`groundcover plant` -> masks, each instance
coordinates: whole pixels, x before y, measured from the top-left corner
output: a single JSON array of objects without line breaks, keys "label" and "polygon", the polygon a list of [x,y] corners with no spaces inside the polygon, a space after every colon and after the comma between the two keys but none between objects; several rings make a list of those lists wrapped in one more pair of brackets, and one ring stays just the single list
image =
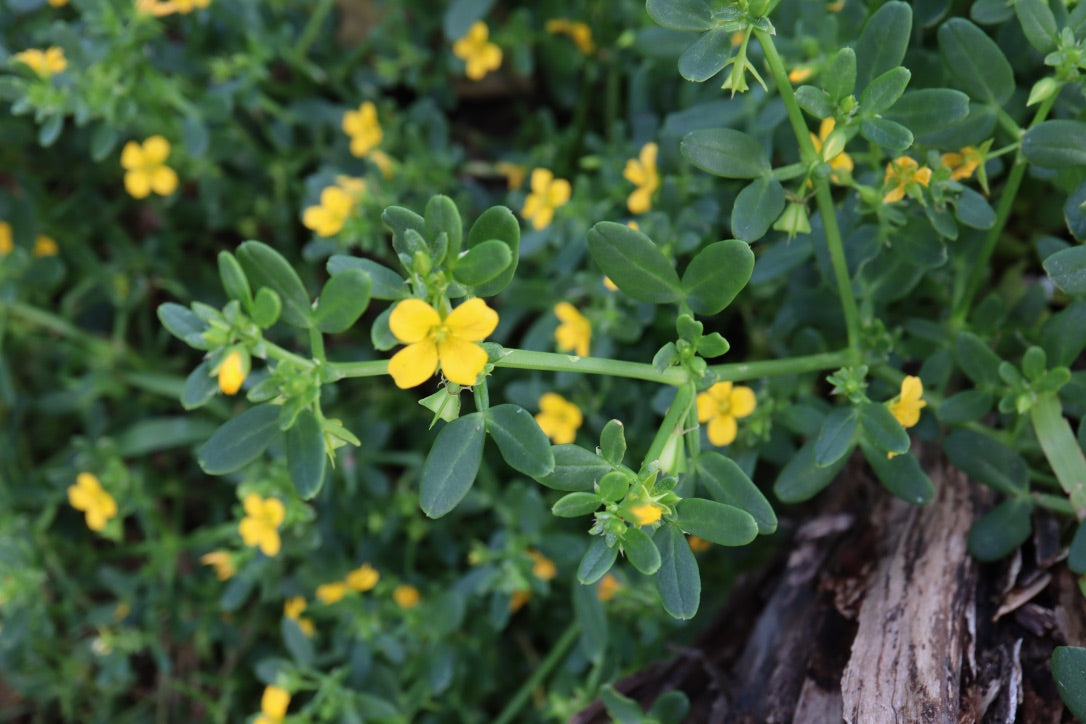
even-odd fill
[{"label": "groundcover plant", "polygon": [[[787,541],[776,516],[829,487],[850,459],[863,461],[888,493],[921,506],[936,493],[916,451],[930,447],[999,495],[969,533],[969,552],[983,562],[1012,555],[1040,519],[1057,521],[1071,571],[1086,575],[1086,246],[1086,3],[1060,0],[880,2],[801,0],[498,1],[0,0],[0,712],[16,721],[563,721],[599,697],[617,721],[680,722],[688,697],[672,691],[644,710],[611,685],[690,638],[740,575]],[[1086,648],[1056,648],[1051,673],[1070,712],[1086,717]]]}]

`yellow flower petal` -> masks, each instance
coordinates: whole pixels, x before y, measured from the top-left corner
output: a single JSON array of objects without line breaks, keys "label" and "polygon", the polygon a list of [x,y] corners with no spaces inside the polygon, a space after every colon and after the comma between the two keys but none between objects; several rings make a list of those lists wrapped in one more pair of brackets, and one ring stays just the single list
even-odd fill
[{"label": "yellow flower petal", "polygon": [[134,170],[125,174],[124,180],[125,188],[132,197],[138,199],[142,199],[148,196],[151,190],[151,176],[144,171],[140,170]]},{"label": "yellow flower petal", "polygon": [[420,299],[412,298],[401,301],[393,310],[389,318],[389,326],[393,334],[400,342],[408,344],[419,342],[432,334],[433,330],[441,324],[441,319],[438,313],[431,305]]},{"label": "yellow flower petal", "polygon": [[285,717],[291,698],[290,694],[285,689],[272,685],[268,685],[265,689],[262,696],[261,705],[261,710],[264,715],[276,720],[280,720]]},{"label": "yellow flower petal", "polygon": [[460,339],[475,342],[483,340],[493,332],[497,325],[499,320],[497,312],[490,308],[482,298],[474,298],[463,303],[451,312],[445,320],[445,325],[450,334]]},{"label": "yellow flower petal", "polygon": [[170,144],[162,135],[154,135],[145,140],[143,144],[144,162],[149,165],[154,164],[162,164],[170,154]]},{"label": "yellow flower petal", "polygon": [[264,501],[263,514],[264,520],[273,526],[277,526],[281,524],[285,518],[285,508],[282,502],[276,498],[269,498]]},{"label": "yellow flower petal", "polygon": [[730,406],[730,414],[737,418],[741,418],[749,415],[755,410],[756,404],[756,396],[751,388],[743,386],[739,386],[734,388],[731,392],[729,400]]},{"label": "yellow flower petal", "polygon": [[737,423],[735,417],[728,415],[720,415],[711,419],[708,425],[707,434],[709,441],[715,446],[721,447],[731,444],[735,439],[737,435]]},{"label": "yellow flower petal", "polygon": [[488,355],[479,345],[455,336],[449,336],[444,341],[437,344],[437,351],[443,374],[449,380],[455,383],[466,386],[474,385],[480,372],[482,372],[488,360]]},{"label": "yellow flower petal", "polygon": [[428,339],[416,343],[410,344],[395,354],[389,361],[389,372],[398,388],[405,389],[411,388],[421,384],[433,376],[438,363],[438,352],[435,343]]},{"label": "yellow flower petal", "polygon": [[412,608],[418,604],[420,600],[420,595],[417,589],[413,586],[402,584],[394,588],[393,598],[397,605],[404,609],[408,609]]},{"label": "yellow flower petal", "polygon": [[139,144],[134,141],[128,141],[122,149],[121,160],[121,164],[124,169],[134,169],[143,166],[145,162],[143,151]]}]

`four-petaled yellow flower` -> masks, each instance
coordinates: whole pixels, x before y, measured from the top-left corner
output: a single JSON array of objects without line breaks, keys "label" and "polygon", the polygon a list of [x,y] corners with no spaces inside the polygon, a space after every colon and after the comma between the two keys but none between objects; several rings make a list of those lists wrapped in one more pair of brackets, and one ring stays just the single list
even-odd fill
[{"label": "four-petaled yellow flower", "polygon": [[413,586],[406,584],[401,584],[394,589],[393,598],[396,604],[404,609],[410,609],[417,605],[420,601],[420,595],[418,590]]},{"label": "four-petaled yellow flower", "polygon": [[350,192],[339,186],[329,186],[322,191],[319,205],[306,208],[303,214],[303,224],[321,237],[331,237],[338,233],[344,226],[356,201]]},{"label": "four-petaled yellow flower", "polygon": [[229,552],[222,550],[215,550],[207,553],[201,556],[200,561],[203,565],[211,566],[220,582],[230,579],[236,573],[236,568],[232,557]]},{"label": "four-petaled yellow flower", "polygon": [[714,446],[725,446],[731,444],[737,436],[737,419],[750,415],[756,408],[756,398],[752,389],[744,386],[735,386],[730,382],[718,382],[697,396],[696,401],[699,422],[703,423],[708,422],[707,437]]},{"label": "four-petaled yellow flower", "polygon": [[500,67],[502,59],[502,51],[496,44],[489,42],[489,28],[483,21],[476,21],[469,29],[466,35],[453,43],[453,53],[466,62],[466,76],[472,80],[481,80],[488,72],[496,70]]},{"label": "four-petaled yellow flower", "polygon": [[160,135],[154,135],[141,144],[131,140],[124,146],[121,156],[121,165],[126,170],[124,181],[126,189],[131,196],[138,199],[146,198],[151,192],[165,196],[173,193],[179,184],[176,172],[164,163],[170,153],[170,143]]},{"label": "four-petaled yellow flower", "polygon": [[102,487],[98,478],[90,473],[83,472],[77,475],[76,483],[67,489],[69,502],[73,508],[84,512],[87,526],[93,531],[98,532],[104,529],[110,519],[117,515],[118,509],[114,498],[106,491]]},{"label": "four-petaled yellow flower", "polygon": [[923,384],[918,376],[906,376],[902,381],[899,396],[889,404],[890,411],[904,428],[912,427],[918,423],[921,409],[928,404],[922,399],[923,391]]},{"label": "four-petaled yellow flower", "polygon": [[591,323],[571,304],[567,302],[560,302],[554,306],[554,312],[560,322],[555,331],[555,338],[559,351],[571,351],[578,356],[588,356],[590,348],[591,332]]},{"label": "four-petaled yellow flower", "polygon": [[978,149],[972,146],[965,146],[958,152],[951,152],[942,154],[941,159],[942,164],[952,170],[951,179],[955,181],[971,178],[975,171],[984,161],[984,154]]},{"label": "four-petaled yellow flower", "polygon": [[44,235],[38,235],[35,240],[32,252],[34,256],[38,258],[57,255],[60,250],[55,240],[48,236]]},{"label": "four-petaled yellow flower", "polygon": [[555,34],[564,34],[570,37],[581,52],[586,55],[590,55],[596,50],[592,37],[592,32],[588,25],[580,21],[572,21],[564,18],[550,19],[545,24],[546,31]]},{"label": "four-petaled yellow flower", "polygon": [[380,573],[372,566],[368,562],[358,568],[348,573],[345,579],[346,585],[351,589],[358,592],[365,592],[374,588],[380,580]]},{"label": "four-petaled yellow flower", "polygon": [[537,550],[530,548],[527,552],[533,560],[533,566],[532,571],[533,575],[541,580],[548,581],[553,580],[557,574],[557,569],[554,562]]},{"label": "four-petaled yellow flower", "polygon": [[342,118],[342,129],[350,138],[350,152],[357,157],[363,158],[379,145],[383,137],[383,132],[378,120],[376,107],[372,102],[366,101],[360,105],[358,111],[347,111]]},{"label": "four-petaled yellow flower", "polygon": [[583,414],[576,405],[556,393],[548,392],[540,397],[539,402],[540,411],[535,417],[536,422],[545,434],[556,444],[565,444],[572,443],[576,436],[576,432],[583,423]]},{"label": "four-petaled yellow flower", "polygon": [[14,249],[14,245],[12,228],[9,223],[0,221],[0,254],[5,256],[11,253]]},{"label": "four-petaled yellow flower", "polygon": [[13,58],[29,67],[40,78],[47,79],[56,74],[64,71],[67,66],[67,61],[62,48],[52,46],[43,51],[39,49],[30,49],[14,54]]},{"label": "four-petaled yellow flower", "polygon": [[261,702],[261,714],[254,720],[254,724],[281,724],[286,715],[291,699],[290,693],[284,689],[273,685],[267,685],[264,691]]},{"label": "four-petaled yellow flower", "polygon": [[453,310],[443,319],[431,305],[421,299],[414,298],[401,301],[393,310],[389,319],[389,326],[394,336],[406,346],[389,360],[389,373],[398,387],[405,389],[420,385],[432,376],[439,365],[446,379],[459,385],[472,386],[488,361],[487,352],[478,344],[494,331],[498,323],[498,315],[481,297],[468,300]]},{"label": "four-petaled yellow flower", "polygon": [[530,183],[531,191],[526,199],[522,214],[532,225],[534,229],[539,230],[543,229],[550,225],[556,209],[568,202],[571,196],[571,186],[569,181],[564,179],[555,179],[553,174],[549,169],[537,168],[531,172]]},{"label": "four-petaled yellow flower", "polygon": [[307,602],[303,596],[296,596],[286,600],[284,603],[283,616],[295,621],[306,636],[313,636],[315,630],[313,621],[300,615],[307,609]]},{"label": "four-petaled yellow flower", "polygon": [[909,185],[918,184],[925,187],[929,184],[932,173],[931,169],[925,166],[921,167],[913,158],[906,156],[902,156],[887,164],[884,179],[884,186],[891,188],[883,197],[883,203],[894,203],[903,199]]},{"label": "four-petaled yellow flower", "polygon": [[243,505],[246,515],[239,524],[239,532],[246,546],[258,546],[267,557],[276,556],[280,549],[281,543],[278,527],[285,519],[285,508],[282,502],[275,498],[264,498],[256,493],[250,493],[243,499]]},{"label": "four-petaled yellow flower", "polygon": [[622,587],[621,583],[615,575],[611,573],[607,573],[600,580],[597,586],[597,598],[602,602],[606,602],[612,599]]},{"label": "four-petaled yellow flower", "polygon": [[[842,184],[842,178],[838,172],[843,170],[852,173],[854,166],[851,157],[842,150],[831,158],[822,159],[828,163],[833,171],[830,177],[834,183]],[[821,156],[826,141],[835,128],[835,119],[831,117],[821,120],[818,137],[811,133],[810,135],[815,151]]]},{"label": "four-petaled yellow flower", "polygon": [[642,503],[631,508],[630,513],[634,516],[637,526],[645,526],[653,524],[660,520],[663,511],[661,507],[653,503]]},{"label": "four-petaled yellow flower", "polygon": [[658,146],[654,141],[644,145],[640,151],[638,159],[628,159],[623,173],[624,178],[638,187],[627,198],[627,205],[630,212],[634,214],[640,214],[649,211],[652,205],[652,196],[659,186],[659,177],[656,164],[658,151]]},{"label": "four-petaled yellow flower", "polygon": [[316,590],[316,597],[322,602],[326,604],[333,604],[339,601],[346,595],[349,590],[347,584],[341,581],[336,581],[318,586]]},{"label": "four-petaled yellow flower", "polygon": [[230,351],[219,367],[218,376],[218,382],[220,389],[224,394],[232,396],[239,391],[247,376],[249,369],[249,359],[238,349],[236,348]]}]

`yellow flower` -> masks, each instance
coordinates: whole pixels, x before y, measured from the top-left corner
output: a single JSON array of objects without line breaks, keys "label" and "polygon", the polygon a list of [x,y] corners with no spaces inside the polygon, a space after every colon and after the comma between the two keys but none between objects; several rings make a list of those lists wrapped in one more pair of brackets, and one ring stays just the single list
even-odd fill
[{"label": "yellow flower", "polygon": [[29,49],[13,55],[14,59],[21,62],[30,68],[40,78],[47,79],[56,74],[64,71],[67,66],[67,61],[62,48],[52,46],[43,51],[39,49]]},{"label": "yellow flower", "polygon": [[709,550],[712,544],[708,541],[696,536],[692,535],[688,537],[688,544],[691,550],[695,553],[700,553]]},{"label": "yellow flower", "polygon": [[178,13],[186,14],[197,8],[205,8],[209,6],[211,0],[171,0]]},{"label": "yellow flower", "polygon": [[883,197],[883,203],[894,203],[904,198],[908,186],[915,183],[927,187],[931,178],[932,170],[926,166],[922,167],[913,159],[907,156],[902,156],[887,164],[883,185],[891,188]]},{"label": "yellow flower", "polygon": [[331,237],[338,233],[343,227],[355,203],[354,199],[349,192],[340,186],[329,186],[322,191],[319,205],[306,208],[303,214],[303,224],[321,237]]},{"label": "yellow flower", "polygon": [[[841,176],[835,172],[841,170],[851,173],[854,167],[851,157],[846,152],[842,151],[830,159],[824,159],[834,171],[830,178],[835,183],[841,184]],[[812,143],[816,152],[821,156],[824,144],[835,128],[835,118],[826,118],[821,121],[818,136],[810,134]]]},{"label": "yellow flower", "polygon": [[707,433],[709,441],[716,446],[726,446],[733,442],[737,434],[737,419],[750,415],[756,408],[756,398],[752,389],[744,386],[733,387],[732,382],[719,382],[697,396],[696,401],[699,423],[709,422]]},{"label": "yellow flower", "polygon": [[595,50],[591,29],[583,22],[560,18],[550,20],[545,23],[545,29],[549,32],[555,34],[564,34],[569,36],[584,55],[591,55]]},{"label": "yellow flower", "polygon": [[292,696],[285,689],[272,685],[267,685],[264,691],[261,702],[261,714],[254,720],[254,724],[280,724],[285,717]]},{"label": "yellow flower", "polygon": [[315,631],[313,621],[300,615],[307,609],[307,603],[304,597],[300,596],[296,596],[288,599],[284,603],[283,616],[295,620],[304,634],[311,637]]},{"label": "yellow flower", "polygon": [[531,597],[531,590],[518,590],[513,593],[510,599],[509,606],[510,612],[514,613],[524,606]]},{"label": "yellow flower", "polygon": [[658,149],[657,143],[651,142],[644,145],[639,154],[639,159],[628,159],[624,171],[624,178],[638,187],[628,197],[627,204],[629,211],[634,214],[645,213],[651,209],[653,194],[659,186],[659,178],[656,164]]},{"label": "yellow flower", "polygon": [[663,510],[657,505],[653,503],[644,503],[635,506],[630,509],[630,513],[633,515],[638,526],[645,526],[653,524],[660,520]]},{"label": "yellow flower", "polygon": [[393,596],[395,603],[403,609],[408,609],[412,608],[418,604],[420,600],[420,595],[418,590],[413,586],[405,584],[401,584],[394,589]]},{"label": "yellow flower", "polygon": [[393,160],[388,154],[378,149],[376,149],[370,152],[369,159],[377,166],[383,177],[388,179],[393,177],[395,169]]},{"label": "yellow flower", "polygon": [[38,235],[35,240],[32,253],[36,257],[44,257],[57,255],[59,250],[56,241],[50,237],[45,235]]},{"label": "yellow flower", "polygon": [[361,104],[357,111],[347,111],[344,115],[342,121],[342,129],[350,138],[350,152],[357,157],[362,158],[372,151],[381,142],[383,135],[378,119],[375,105],[368,101]]},{"label": "yellow flower", "polygon": [[211,0],[137,0],[136,5],[137,12],[158,17],[164,17],[175,13],[186,14],[197,8],[205,8],[209,6]]},{"label": "yellow flower", "polygon": [[374,588],[380,579],[380,573],[372,566],[368,562],[358,568],[348,573],[345,579],[346,585],[354,591],[365,592]]},{"label": "yellow flower", "polygon": [[262,552],[269,557],[277,555],[281,546],[278,528],[285,518],[285,509],[283,503],[275,498],[262,498],[258,493],[250,493],[243,499],[243,505],[246,515],[239,524],[239,532],[246,546],[259,546]]},{"label": "yellow flower", "polygon": [[165,196],[173,193],[178,185],[178,177],[174,170],[164,163],[170,152],[170,143],[160,135],[154,135],[141,144],[131,140],[122,149],[121,164],[126,171],[124,181],[126,189],[131,196],[138,199],[146,198],[153,190],[156,194]]},{"label": "yellow flower", "polygon": [[814,70],[812,66],[808,65],[800,65],[791,70],[788,75],[788,79],[791,83],[796,84],[801,83],[810,78],[813,74]]},{"label": "yellow flower", "polygon": [[943,153],[941,157],[942,164],[952,170],[951,179],[955,181],[971,178],[976,170],[984,161],[984,156],[982,152],[973,146],[965,146],[958,152]]},{"label": "yellow flower", "polygon": [[449,381],[466,386],[473,385],[487,363],[487,353],[477,342],[484,340],[497,326],[499,315],[480,298],[468,300],[452,311],[443,319],[431,305],[420,299],[412,298],[400,302],[393,310],[389,319],[389,326],[394,336],[406,346],[389,360],[389,373],[398,387],[405,389],[420,385],[432,376],[439,364],[444,375]]},{"label": "yellow flower", "polygon": [[612,292],[618,291],[618,288],[610,278],[604,275],[603,280],[603,285],[607,291]]},{"label": "yellow flower", "polygon": [[114,498],[106,491],[102,487],[98,478],[91,473],[83,472],[77,475],[76,483],[67,489],[68,500],[71,506],[76,509],[84,512],[87,526],[93,531],[98,532],[104,529],[109,520],[116,516],[118,509]]},{"label": "yellow flower", "polygon": [[522,213],[530,222],[535,230],[541,230],[550,225],[556,209],[569,201],[571,194],[571,186],[568,180],[562,179],[555,179],[551,171],[543,168],[536,168],[531,172],[530,183],[531,191],[526,199]]},{"label": "yellow flower", "polygon": [[555,578],[557,574],[557,570],[554,562],[549,559],[539,551],[534,549],[529,549],[527,552],[534,561],[532,571],[533,575],[543,581],[549,581]]},{"label": "yellow flower", "polygon": [[560,302],[554,306],[554,312],[560,322],[555,331],[555,337],[559,351],[572,351],[578,356],[588,356],[590,348],[591,332],[591,323],[571,304],[567,302]]},{"label": "yellow flower", "polygon": [[828,3],[826,7],[827,11],[836,13],[841,11],[845,4],[845,0],[835,0],[835,1]]},{"label": "yellow flower", "polygon": [[235,395],[240,389],[248,374],[249,362],[247,356],[236,348],[230,351],[219,367],[218,376],[218,383],[222,392],[227,395]]},{"label": "yellow flower", "polygon": [[68,4],[69,0],[48,0],[49,4],[54,7],[62,7]]},{"label": "yellow flower", "polygon": [[890,411],[904,428],[912,427],[918,423],[921,409],[927,405],[926,401],[922,400],[923,390],[923,384],[918,376],[906,376],[902,382],[899,396],[889,404]]},{"label": "yellow flower", "polygon": [[341,581],[319,585],[316,590],[316,597],[322,602],[329,605],[340,601],[346,594],[349,590],[347,584]]},{"label": "yellow flower", "polygon": [[11,253],[14,249],[13,234],[11,225],[9,223],[0,221],[0,254],[5,256]]},{"label": "yellow flower", "polygon": [[568,444],[574,441],[576,433],[583,421],[583,415],[577,406],[556,393],[548,392],[540,397],[539,402],[540,412],[535,417],[536,422],[546,435],[556,444]]},{"label": "yellow flower", "polygon": [[507,187],[510,191],[519,189],[522,185],[527,174],[527,169],[525,166],[505,161],[499,161],[494,165],[495,170],[506,178],[507,183]]},{"label": "yellow flower", "polygon": [[357,198],[366,192],[366,183],[364,179],[345,175],[337,175],[335,178],[336,187],[337,187]]},{"label": "yellow flower", "polygon": [[502,59],[502,51],[496,44],[489,42],[489,29],[483,21],[476,21],[470,28],[465,36],[456,41],[453,45],[453,53],[466,62],[466,76],[472,80],[481,80],[488,72],[496,70],[500,67]]},{"label": "yellow flower", "polygon": [[236,570],[231,554],[223,550],[215,550],[207,553],[200,557],[201,564],[213,567],[215,573],[219,581],[224,581],[230,579],[235,574]]},{"label": "yellow flower", "polygon": [[611,600],[622,587],[621,583],[615,575],[611,573],[606,573],[600,580],[597,586],[597,596],[600,601],[605,602]]}]

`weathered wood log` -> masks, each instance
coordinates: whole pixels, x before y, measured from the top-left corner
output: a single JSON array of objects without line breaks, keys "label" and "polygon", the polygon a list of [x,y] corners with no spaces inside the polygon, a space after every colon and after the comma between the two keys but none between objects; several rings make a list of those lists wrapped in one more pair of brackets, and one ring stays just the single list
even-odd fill
[{"label": "weathered wood log", "polygon": [[[855,466],[822,497],[812,515],[794,531],[775,562],[741,580],[722,611],[689,648],[678,649],[675,657],[621,681],[616,689],[648,706],[663,692],[681,688],[691,700],[690,722],[1014,722],[1070,722],[1049,672],[1049,658],[1055,645],[1086,645],[1086,606],[1072,575],[1063,564],[1058,520],[1038,518],[1034,539],[1007,563],[980,565],[968,555],[965,538],[975,518],[991,505],[992,495],[939,458],[926,456],[925,462],[938,494],[927,506],[911,506],[886,494],[861,467]],[[573,719],[578,724],[609,721],[598,702]]]}]

